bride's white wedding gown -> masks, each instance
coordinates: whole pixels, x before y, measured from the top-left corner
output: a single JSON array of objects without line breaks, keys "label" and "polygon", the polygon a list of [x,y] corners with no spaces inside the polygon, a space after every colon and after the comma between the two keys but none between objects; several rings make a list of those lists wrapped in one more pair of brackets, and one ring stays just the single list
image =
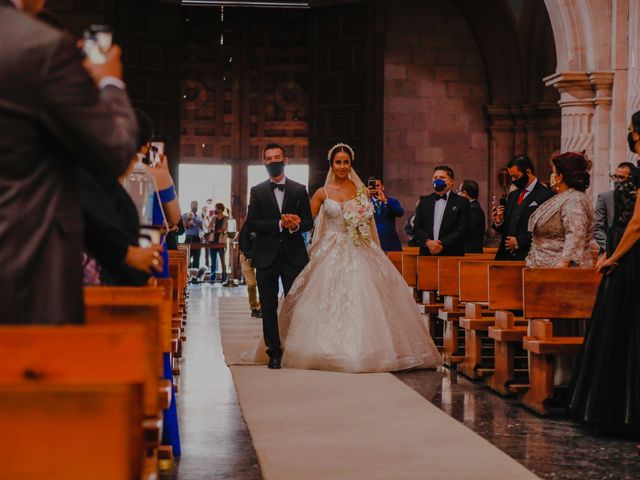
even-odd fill
[{"label": "bride's white wedding gown", "polygon": [[434,367],[442,363],[441,357],[422,321],[416,304],[404,280],[375,241],[356,246],[347,232],[341,204],[331,199],[326,199],[323,206],[326,225],[324,232],[311,247],[309,263],[297,278],[283,304],[279,318],[284,345],[283,367],[347,372],[381,372]]}]

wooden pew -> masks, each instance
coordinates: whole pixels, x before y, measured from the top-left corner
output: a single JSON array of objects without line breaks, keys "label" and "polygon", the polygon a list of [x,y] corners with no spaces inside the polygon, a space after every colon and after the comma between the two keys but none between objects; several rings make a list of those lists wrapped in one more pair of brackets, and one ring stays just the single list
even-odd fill
[{"label": "wooden pew", "polygon": [[402,276],[402,252],[396,252],[387,252],[387,255],[389,259],[397,270]]},{"label": "wooden pew", "polygon": [[170,332],[166,332],[167,322],[163,320],[163,313],[166,312],[165,295],[163,288],[157,287],[84,287],[85,313],[86,325],[135,325],[144,327],[146,342],[146,360],[148,372],[144,386],[144,414],[148,420],[145,435],[147,443],[148,456],[155,458],[161,429],[162,410],[168,408],[171,398],[171,386],[169,381],[163,379],[163,350]]},{"label": "wooden pew", "polygon": [[488,337],[494,340],[494,371],[487,381],[487,385],[493,390],[502,395],[508,395],[513,393],[514,383],[519,385],[528,383],[528,363],[526,354],[522,347],[522,340],[527,331],[527,321],[520,316],[523,308],[523,289],[522,282],[523,268],[516,264],[510,264],[490,265],[488,269],[488,280],[489,308],[496,311],[494,325],[488,328]]},{"label": "wooden pew", "polygon": [[417,286],[417,259],[419,255],[419,247],[403,247],[403,250],[401,260],[401,272],[404,279],[409,287],[416,288]]},{"label": "wooden pew", "polygon": [[155,477],[155,462],[145,461],[143,437],[143,386],[147,376],[145,331],[141,326],[0,326],[0,411],[2,430],[0,437],[0,450],[3,454],[0,477],[10,479],[31,479],[66,480],[72,479],[123,480]]},{"label": "wooden pew", "polygon": [[438,294],[444,298],[444,306],[438,310],[437,318],[444,322],[443,331],[444,329],[443,356],[446,365],[451,365],[461,361],[465,357],[459,354],[460,345],[459,342],[459,318],[464,315],[464,306],[460,309],[459,294],[459,265],[461,261],[470,260],[491,260],[494,256],[485,254],[474,254],[464,256],[438,257]]},{"label": "wooden pew", "polygon": [[465,303],[465,314],[460,318],[459,323],[464,332],[464,338],[465,352],[464,359],[458,366],[459,372],[471,379],[483,378],[493,373],[494,343],[488,336],[488,329],[495,324],[495,318],[494,311],[486,308],[489,298],[489,267],[493,265],[508,266],[521,270],[525,267],[525,262],[503,262],[492,260],[464,260],[459,263],[459,279],[460,301]]},{"label": "wooden pew", "polygon": [[530,353],[529,364],[529,388],[520,400],[524,405],[538,413],[544,415],[549,413],[547,402],[554,397],[554,357],[559,354],[574,354],[580,351],[584,337],[561,337],[553,335],[553,323],[560,322],[566,319],[590,319],[598,288],[602,277],[593,269],[555,268],[543,269],[524,269],[523,275],[524,289],[524,315],[529,321],[528,335],[523,338],[523,347]]}]

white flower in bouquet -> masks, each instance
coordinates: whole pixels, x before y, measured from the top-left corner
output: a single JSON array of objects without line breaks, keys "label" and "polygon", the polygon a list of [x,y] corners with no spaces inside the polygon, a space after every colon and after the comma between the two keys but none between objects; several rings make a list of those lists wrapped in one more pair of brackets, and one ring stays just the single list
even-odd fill
[{"label": "white flower in bouquet", "polygon": [[343,215],[348,232],[352,239],[354,245],[359,246],[363,244],[369,244],[371,232],[371,219],[374,213],[373,208],[366,195],[366,187],[362,187],[358,192],[356,196],[352,201],[346,202],[344,208]]}]

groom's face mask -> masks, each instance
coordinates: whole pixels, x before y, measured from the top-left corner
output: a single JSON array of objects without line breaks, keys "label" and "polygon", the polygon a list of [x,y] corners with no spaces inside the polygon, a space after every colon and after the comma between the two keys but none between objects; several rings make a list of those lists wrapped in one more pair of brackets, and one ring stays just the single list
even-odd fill
[{"label": "groom's face mask", "polygon": [[278,148],[272,148],[274,149],[269,149],[264,152],[263,161],[267,170],[268,174],[271,178],[276,178],[283,175],[287,161],[283,151]]}]

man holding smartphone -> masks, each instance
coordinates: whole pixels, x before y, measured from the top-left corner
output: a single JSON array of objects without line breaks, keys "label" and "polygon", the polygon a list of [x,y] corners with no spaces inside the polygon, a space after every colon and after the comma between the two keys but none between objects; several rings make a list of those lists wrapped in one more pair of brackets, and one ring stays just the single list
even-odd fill
[{"label": "man holding smartphone", "polygon": [[492,226],[501,236],[501,242],[495,260],[506,260],[521,261],[526,259],[531,245],[531,234],[528,230],[529,217],[543,203],[553,196],[552,191],[540,183],[534,173],[534,165],[526,155],[517,155],[507,165],[508,172],[511,178],[512,183],[516,188],[509,195],[504,206],[492,205]]},{"label": "man holding smartphone", "polygon": [[0,302],[6,307],[0,323],[83,323],[81,254],[83,239],[82,216],[78,199],[78,166],[82,165],[102,180],[115,180],[124,172],[136,150],[137,122],[122,80],[121,50],[115,45],[108,51],[103,64],[83,63],[75,41],[66,34],[34,18],[44,6],[45,0],[0,0],[0,128],[3,134],[0,150],[0,183],[3,191],[0,244]]},{"label": "man holding smartphone", "polygon": [[404,214],[404,210],[398,200],[394,198],[386,196],[382,177],[378,175],[374,175],[369,178],[368,182],[369,196],[374,208],[374,216],[382,250],[386,252],[393,251],[402,251],[402,247],[396,229],[396,218],[401,218]]}]

